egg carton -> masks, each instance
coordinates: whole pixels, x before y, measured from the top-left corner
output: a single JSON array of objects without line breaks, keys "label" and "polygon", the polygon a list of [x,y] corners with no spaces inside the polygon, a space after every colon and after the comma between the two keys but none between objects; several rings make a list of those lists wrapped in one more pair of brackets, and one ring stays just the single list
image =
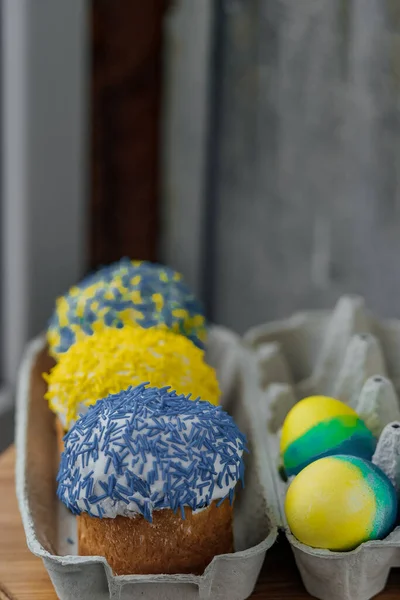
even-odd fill
[{"label": "egg carton", "polygon": [[258,441],[264,434],[254,409],[253,398],[247,395],[241,381],[241,343],[239,337],[221,327],[213,327],[210,331],[206,358],[216,369],[222,392],[222,405],[231,413],[239,427],[247,435],[250,452],[246,457],[246,487],[238,492],[234,510],[234,533],[236,553],[216,556],[201,576],[189,575],[145,575],[115,576],[104,557],[82,557],[77,555],[75,518],[57,500],[55,478],[58,466],[58,456],[53,416],[44,397],[46,387],[41,374],[50,369],[52,362],[48,355],[44,338],[37,339],[29,344],[20,370],[17,403],[17,458],[16,475],[18,500],[29,548],[36,555],[42,558],[59,598],[65,600],[125,600],[138,597],[150,600],[243,600],[252,593],[267,550],[275,541],[278,531],[276,518],[277,512],[271,471],[265,461]]},{"label": "egg carton", "polygon": [[264,422],[265,435],[262,441],[265,455],[271,467],[279,512],[277,518],[291,545],[304,585],[310,594],[323,600],[368,600],[384,588],[391,568],[400,566],[400,526],[384,540],[366,542],[350,552],[336,552],[311,548],[301,543],[291,534],[284,514],[284,502],[287,485],[279,473],[279,445],[280,431],[286,415],[297,401],[310,395],[327,395],[340,399],[355,410],[379,439],[373,462],[382,468],[390,478],[399,493],[400,475],[400,406],[399,402],[400,384],[400,320],[377,320],[366,310],[363,299],[347,295],[340,299],[333,311],[313,311],[297,314],[288,319],[252,328],[243,338],[248,351],[246,371],[253,373],[247,378],[253,387],[245,392],[252,395],[259,407],[260,420]]}]

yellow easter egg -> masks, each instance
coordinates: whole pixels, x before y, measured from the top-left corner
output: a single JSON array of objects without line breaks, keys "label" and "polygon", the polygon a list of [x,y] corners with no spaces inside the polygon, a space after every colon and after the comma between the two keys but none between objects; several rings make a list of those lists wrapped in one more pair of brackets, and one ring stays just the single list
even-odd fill
[{"label": "yellow easter egg", "polygon": [[303,543],[312,547],[340,551],[352,550],[364,541],[384,538],[394,527],[397,514],[397,497],[394,487],[386,475],[377,467],[370,462],[354,456],[339,455],[324,458],[316,461],[304,468],[295,478],[288,489],[285,502],[285,513],[289,527],[296,538]]}]

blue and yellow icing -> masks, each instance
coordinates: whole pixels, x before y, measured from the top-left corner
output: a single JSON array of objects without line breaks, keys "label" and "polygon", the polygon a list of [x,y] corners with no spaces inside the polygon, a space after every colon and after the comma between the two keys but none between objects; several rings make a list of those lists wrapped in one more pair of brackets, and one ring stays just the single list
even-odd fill
[{"label": "blue and yellow icing", "polygon": [[395,525],[397,516],[397,500],[395,488],[387,477],[380,469],[370,462],[354,456],[337,455],[317,460],[305,468],[295,477],[288,490],[285,502],[285,511],[288,524],[292,532],[297,539],[308,546],[336,551],[352,550],[360,544],[369,540],[382,539],[388,535]]},{"label": "blue and yellow icing", "polygon": [[206,322],[201,305],[183,281],[181,275],[170,268],[149,262],[133,261],[125,258],[118,262],[107,266],[88,276],[79,284],[72,287],[67,294],[57,300],[55,311],[49,323],[47,337],[51,354],[56,357],[65,352],[77,341],[105,327],[121,328],[126,325],[136,324],[146,329],[153,327],[165,327],[190,339],[197,346],[203,349],[206,336]]},{"label": "blue and yellow icing", "polygon": [[338,400],[323,396],[311,396],[297,403],[288,414],[283,425],[280,444],[280,452],[285,471],[288,476],[295,475],[312,462],[320,458],[337,454],[347,454],[370,460],[376,447],[376,439],[354,410]]}]

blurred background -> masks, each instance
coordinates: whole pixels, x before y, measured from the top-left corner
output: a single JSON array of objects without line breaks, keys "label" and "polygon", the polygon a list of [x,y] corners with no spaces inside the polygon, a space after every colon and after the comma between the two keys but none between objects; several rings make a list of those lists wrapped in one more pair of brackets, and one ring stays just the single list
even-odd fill
[{"label": "blurred background", "polygon": [[91,269],[125,256],[166,262],[182,272],[206,306],[208,317],[241,333],[253,325],[306,308],[330,307],[344,291],[363,295],[372,309],[383,315],[400,316],[400,0],[46,0],[0,0],[0,13],[1,255],[0,449],[9,443],[13,431],[12,412],[17,369],[26,341],[44,330],[56,298]]}]

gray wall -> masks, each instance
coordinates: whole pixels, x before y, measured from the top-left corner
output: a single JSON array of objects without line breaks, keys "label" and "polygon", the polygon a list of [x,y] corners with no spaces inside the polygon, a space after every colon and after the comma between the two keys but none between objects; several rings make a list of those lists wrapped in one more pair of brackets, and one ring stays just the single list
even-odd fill
[{"label": "gray wall", "polygon": [[[371,308],[385,315],[400,316],[400,4],[397,0],[234,0],[215,3],[219,24],[216,51],[223,70],[211,82],[217,89],[218,101],[214,116],[219,132],[212,151],[204,145],[215,180],[211,189],[212,203],[203,194],[203,204],[208,213],[209,230],[203,230],[203,239],[213,246],[206,265],[212,283],[202,291],[211,294],[212,315],[215,320],[241,331],[256,323],[281,316],[302,308],[331,306],[343,292],[357,292],[365,296]],[[188,143],[178,150],[184,154],[192,152]],[[186,93],[181,81],[181,94]]]},{"label": "gray wall", "polygon": [[88,104],[89,28],[87,0],[1,0],[1,72],[2,76],[1,121],[2,136],[0,252],[1,263],[0,384],[0,452],[12,441],[14,420],[13,405],[17,371],[26,341],[43,330],[54,306],[54,299],[80,277],[86,266],[86,232],[88,152]]},{"label": "gray wall", "polygon": [[2,0],[2,13],[2,191],[1,255],[2,261],[2,308],[3,314],[1,342],[4,361],[0,368],[0,374],[12,388],[25,342],[45,329],[55,298],[81,277],[86,265],[86,232],[88,153],[89,27],[87,0]]},{"label": "gray wall", "polygon": [[185,274],[188,282],[196,294],[201,294],[201,273],[203,245],[204,204],[206,157],[205,148],[207,143],[209,112],[209,68],[212,46],[212,34],[213,0],[186,0],[172,5],[165,21],[165,47],[163,136],[163,192],[160,252],[163,260]]}]

